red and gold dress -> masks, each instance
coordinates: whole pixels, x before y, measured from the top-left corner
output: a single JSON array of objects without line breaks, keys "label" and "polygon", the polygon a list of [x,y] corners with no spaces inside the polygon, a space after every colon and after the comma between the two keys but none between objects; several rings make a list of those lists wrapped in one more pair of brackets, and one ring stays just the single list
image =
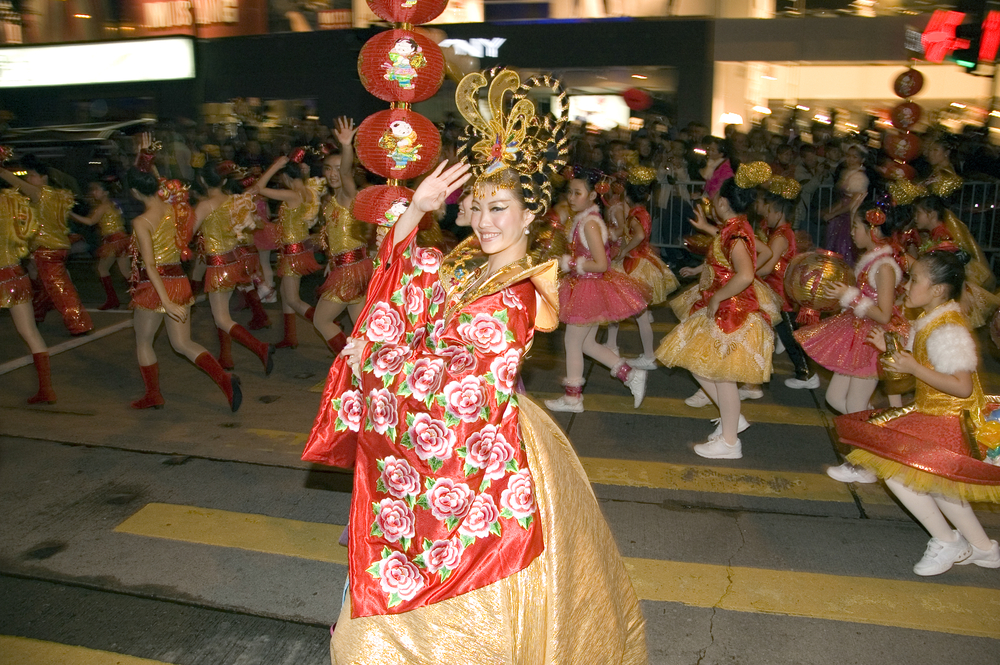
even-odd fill
[{"label": "red and gold dress", "polygon": [[682,367],[699,376],[718,382],[765,383],[771,378],[774,338],[770,323],[780,315],[766,286],[756,277],[749,287],[720,304],[713,318],[707,316],[705,308],[712,296],[736,274],[731,259],[734,243],[743,242],[753,260],[756,255],[753,233],[745,215],[730,218],[714,238],[707,255],[699,286],[699,295],[681,322],[662,341],[655,355],[666,367]]},{"label": "red and gold dress", "polygon": [[665,302],[668,295],[678,288],[679,282],[668,266],[664,263],[655,249],[650,246],[649,241],[651,230],[651,216],[645,207],[641,205],[636,205],[629,212],[626,228],[631,229],[631,220],[635,219],[640,223],[644,231],[645,237],[639,245],[630,251],[624,262],[624,269],[628,275],[644,284],[648,287],[650,295],[649,305],[655,305]]},{"label": "red and gold dress", "polygon": [[225,201],[205,217],[200,227],[203,254],[207,268],[204,278],[204,291],[208,293],[234,290],[240,284],[251,284],[251,278],[247,271],[247,264],[244,253],[238,250],[239,244],[239,234],[246,230],[252,230],[256,211],[252,195],[244,194],[228,196]]},{"label": "red and gold dress", "polygon": [[[872,330],[897,332],[906,336],[909,326],[898,304],[894,308],[889,324],[883,325],[869,318],[857,316],[852,309],[846,309],[835,315],[795,331],[794,336],[810,358],[825,368],[839,374],[861,378],[876,378],[878,373],[878,350],[865,341]],[[895,277],[895,286],[898,297],[903,281],[903,274],[895,255],[896,250],[890,243],[864,253],[855,267],[856,282],[862,296],[877,303],[878,295],[874,281],[877,272],[883,267],[890,267]]]},{"label": "red and gold dress", "polygon": [[415,232],[394,247],[385,242],[380,252],[362,316],[353,333],[365,346],[361,380],[354,379],[342,358],[335,361],[303,459],[355,469],[349,536],[350,595],[335,626],[331,647],[333,663],[412,662],[645,663],[644,624],[630,580],[581,467],[565,436],[537,405],[515,391],[519,368],[536,329],[555,329],[555,261],[536,264],[527,256],[483,280],[485,265],[458,278],[443,274],[441,253],[415,245]]},{"label": "red and gold dress", "polygon": [[32,301],[31,282],[21,265],[21,260],[29,254],[28,242],[38,230],[33,210],[29,199],[14,188],[0,189],[0,309],[9,308]]},{"label": "red and gold dress", "polygon": [[[184,306],[193,304],[194,300],[190,284],[181,264],[181,237],[185,232],[178,228],[171,210],[160,221],[152,233],[152,239],[155,267],[161,278],[168,296],[172,302]],[[165,313],[162,303],[146,272],[149,267],[143,265],[137,249],[133,248],[133,278],[131,292],[132,300],[129,307]]]},{"label": "red and gold dress", "polygon": [[40,287],[34,295],[36,319],[42,317],[53,305],[60,313],[68,330],[75,335],[90,331],[93,327],[91,317],[84,308],[67,270],[66,263],[70,247],[68,220],[74,201],[72,192],[45,186],[41,188],[35,211],[39,231],[31,241],[32,256],[37,268]]},{"label": "red and gold dress", "polygon": [[[591,325],[601,325],[630,318],[644,311],[650,299],[648,289],[642,284],[620,270],[609,267],[605,272],[579,274],[573,269],[561,279],[559,293],[560,320],[568,324],[584,326]],[[605,252],[610,257],[608,253],[610,241],[607,229],[600,215],[598,206],[594,205],[574,216],[570,234],[570,252],[578,263],[594,259],[584,235],[584,225],[591,220],[597,221],[600,228]]]},{"label": "red and gold dress", "polygon": [[795,233],[790,224],[782,223],[767,231],[767,240],[768,246],[776,236],[783,236],[787,242],[787,247],[773,267],[772,272],[762,278],[763,282],[774,292],[780,301],[783,312],[793,312],[794,308],[785,293],[784,288],[784,278],[788,265],[797,252]]},{"label": "red and gold dress", "polygon": [[[856,448],[847,456],[850,462],[872,470],[881,478],[893,478],[918,491],[936,493],[963,500],[1000,502],[1000,467],[975,458],[971,455],[970,444],[980,446],[975,440],[976,431],[983,426],[986,412],[996,407],[996,398],[984,396],[977,374],[978,352],[958,303],[951,301],[914,321],[913,356],[922,365],[947,374],[963,371],[973,372],[973,392],[968,398],[962,399],[940,391],[917,379],[914,403],[901,408],[854,413],[836,417],[835,424],[840,441]],[[972,420],[972,431],[963,433],[960,417],[966,409]]]},{"label": "red and gold dress", "polygon": [[95,252],[99,258],[128,256],[129,251],[130,239],[125,230],[122,214],[116,204],[110,202],[104,213],[98,221],[98,227],[102,237],[102,242]]},{"label": "red and gold dress", "polygon": [[317,293],[321,299],[344,304],[353,304],[364,300],[366,290],[374,269],[372,259],[367,252],[373,241],[375,226],[354,219],[349,209],[339,204],[335,196],[331,196],[323,210],[324,227],[323,232],[330,271]]},{"label": "red and gold dress", "polygon": [[282,244],[276,273],[278,277],[297,275],[302,276],[308,275],[321,269],[313,254],[313,250],[308,242],[310,234],[309,229],[319,210],[319,196],[308,187],[304,192],[302,204],[293,208],[283,201],[279,210],[279,220],[280,236]]}]

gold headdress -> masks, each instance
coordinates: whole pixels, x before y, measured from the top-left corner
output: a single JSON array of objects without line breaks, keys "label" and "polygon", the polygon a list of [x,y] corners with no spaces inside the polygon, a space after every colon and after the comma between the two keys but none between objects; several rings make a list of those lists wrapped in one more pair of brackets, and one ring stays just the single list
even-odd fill
[{"label": "gold headdress", "polygon": [[772,176],[772,172],[770,167],[766,162],[760,161],[740,164],[734,177],[735,184],[742,189],[751,189],[762,185],[768,182]]},{"label": "gold headdress", "polygon": [[895,206],[900,206],[908,205],[918,198],[927,194],[926,188],[905,179],[900,179],[890,182],[887,186]]},{"label": "gold headdress", "polygon": [[801,191],[801,184],[792,178],[781,176],[773,176],[766,186],[771,193],[778,195],[787,200],[795,200],[799,195]]},{"label": "gold headdress", "polygon": [[[493,69],[487,75],[476,71],[463,78],[456,91],[456,103],[459,111],[470,124],[462,135],[461,156],[471,165],[476,187],[486,182],[498,187],[509,187],[513,179],[520,183],[526,207],[538,216],[545,213],[552,199],[551,179],[565,164],[568,153],[566,134],[568,111],[565,92],[560,82],[547,76],[533,77],[522,84],[517,73],[507,69]],[[538,118],[534,103],[527,97],[534,88],[551,88],[557,96],[561,114],[558,118],[548,115]],[[484,118],[479,108],[479,90],[488,85],[489,119]]]}]

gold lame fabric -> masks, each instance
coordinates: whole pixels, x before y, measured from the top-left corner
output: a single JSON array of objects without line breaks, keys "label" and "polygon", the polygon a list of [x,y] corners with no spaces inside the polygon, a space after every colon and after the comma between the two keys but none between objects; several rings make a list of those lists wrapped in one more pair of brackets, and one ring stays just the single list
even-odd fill
[{"label": "gold lame fabric", "polygon": [[584,472],[568,440],[551,418],[529,399],[521,395],[519,419],[544,530],[545,550],[526,569],[477,590],[401,614],[351,618],[350,599],[345,603],[331,639],[332,665],[437,665],[441,663],[527,665],[594,663],[622,665],[647,664],[644,621],[631,581]]},{"label": "gold lame fabric", "polygon": [[98,222],[98,227],[102,237],[107,237],[119,233],[124,233],[125,229],[124,222],[122,214],[116,205],[110,204]]},{"label": "gold lame fabric", "polygon": [[201,225],[200,230],[203,240],[204,253],[208,255],[216,255],[225,254],[234,250],[238,244],[237,238],[232,226],[232,200],[230,196],[225,202],[214,209],[206,216]]},{"label": "gold lame fabric", "polygon": [[[977,428],[983,424],[982,409],[985,404],[985,398],[978,377],[978,373],[974,372],[972,376],[973,390],[971,395],[964,399],[942,392],[921,381],[916,381],[915,402],[916,409],[923,413],[936,416],[959,416],[964,409],[969,409]],[[913,351],[914,359],[926,367],[934,367],[927,351],[927,340],[933,331],[944,325],[952,325],[967,326],[965,319],[958,311],[948,311],[941,314],[934,320],[917,331],[914,340]]]},{"label": "gold lame fabric", "polygon": [[309,237],[309,230],[319,211],[319,196],[312,190],[307,188],[304,192],[303,201],[298,207],[292,208],[286,203],[282,203],[279,209],[279,222],[281,233],[281,242],[285,245],[300,243]]},{"label": "gold lame fabric", "polygon": [[966,266],[966,278],[970,282],[991,291],[996,285],[996,279],[983,252],[964,223],[960,220],[950,210],[945,214],[944,223],[952,240],[972,258]]},{"label": "gold lame fabric", "polygon": [[[154,230],[152,236],[152,242],[156,266],[161,266],[180,263],[181,259],[180,250],[177,245],[177,232],[174,215],[172,208],[165,215]],[[150,270],[153,266],[147,266]]]},{"label": "gold lame fabric", "polygon": [[375,229],[374,225],[359,221],[353,218],[349,209],[339,204],[335,196],[331,196],[323,208],[323,216],[325,223],[325,238],[328,255],[332,257],[350,251],[364,247],[368,247],[372,244]]},{"label": "gold lame fabric", "polygon": [[37,231],[37,218],[28,198],[13,188],[0,189],[0,268],[17,265],[24,256],[29,252],[28,243]]},{"label": "gold lame fabric", "polygon": [[68,191],[45,186],[41,188],[35,212],[38,222],[38,234],[32,239],[31,250],[39,248],[61,250],[70,248],[68,221],[69,213],[75,203],[72,193]]}]

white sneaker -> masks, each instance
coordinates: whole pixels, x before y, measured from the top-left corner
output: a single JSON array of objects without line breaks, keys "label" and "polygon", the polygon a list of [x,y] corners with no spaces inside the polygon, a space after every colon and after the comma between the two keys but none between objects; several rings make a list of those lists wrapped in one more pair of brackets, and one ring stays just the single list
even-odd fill
[{"label": "white sneaker", "polygon": [[700,444],[694,446],[694,452],[698,455],[704,458],[715,459],[742,459],[741,443],[738,438],[735,445],[730,445],[720,436],[716,437],[712,436],[706,443]]},{"label": "white sneaker", "polygon": [[634,408],[639,408],[644,398],[647,378],[647,373],[645,370],[633,367],[628,379],[624,382],[631,392],[634,398]]},{"label": "white sneaker", "polygon": [[846,483],[853,483],[868,484],[876,482],[878,478],[875,473],[867,469],[852,464],[845,461],[842,465],[827,468],[826,472],[828,476],[835,480]]},{"label": "white sneaker", "polygon": [[780,337],[775,336],[774,355],[779,355],[785,352],[785,347],[783,343],[780,338]]},{"label": "white sneaker", "polygon": [[740,400],[752,400],[761,399],[763,396],[763,392],[761,388],[755,388],[739,387],[738,392]]},{"label": "white sneaker", "polygon": [[806,380],[795,378],[787,378],[784,383],[788,387],[794,389],[808,389],[810,390],[820,388],[820,379],[818,374],[814,374]]},{"label": "white sneaker", "polygon": [[991,548],[987,550],[982,550],[971,544],[972,554],[967,558],[961,561],[956,562],[957,565],[965,565],[974,564],[986,568],[1000,568],[1000,546],[996,540],[991,540]]},{"label": "white sneaker", "polygon": [[972,547],[964,537],[957,531],[953,531],[957,540],[953,542],[947,542],[931,537],[923,556],[913,568],[913,572],[920,576],[930,576],[942,574],[948,570],[955,564],[963,561],[972,555]]},{"label": "white sneaker", "polygon": [[[716,428],[710,436],[710,438],[722,438],[722,426],[721,417],[710,420],[710,421],[718,426]],[[737,433],[743,433],[750,425],[743,414],[740,414],[738,424]]]},{"label": "white sneaker", "polygon": [[639,357],[628,359],[627,361],[630,366],[636,369],[649,370],[655,370],[658,366],[655,357],[651,357],[644,355],[640,355]]},{"label": "white sneaker", "polygon": [[277,302],[277,292],[275,288],[262,283],[258,288],[258,294],[262,303],[272,304]]},{"label": "white sneaker", "polygon": [[697,408],[704,407],[713,404],[711,400],[703,390],[699,389],[697,392],[684,400],[685,404],[690,407]]},{"label": "white sneaker", "polygon": [[557,399],[547,400],[544,401],[545,406],[551,411],[556,412],[561,412],[580,413],[584,412],[583,399],[575,400],[570,400],[564,395]]}]

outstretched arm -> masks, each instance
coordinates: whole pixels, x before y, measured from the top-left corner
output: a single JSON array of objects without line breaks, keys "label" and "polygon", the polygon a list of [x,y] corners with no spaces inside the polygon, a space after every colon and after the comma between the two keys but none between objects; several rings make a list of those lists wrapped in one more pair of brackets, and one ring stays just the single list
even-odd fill
[{"label": "outstretched arm", "polygon": [[417,226],[425,213],[438,209],[449,195],[463,185],[470,178],[469,167],[466,163],[458,163],[446,169],[447,161],[442,161],[420,184],[414,193],[411,203],[400,216],[392,230],[392,242],[393,246],[407,238]]},{"label": "outstretched arm", "polygon": [[106,203],[103,203],[94,208],[89,218],[70,211],[70,216],[76,221],[87,226],[93,226],[97,224],[105,212]]},{"label": "outstretched arm", "polygon": [[33,203],[37,203],[39,197],[41,192],[40,188],[29,183],[16,175],[12,172],[5,168],[0,167],[0,177],[7,182],[13,187],[19,190],[28,197]]},{"label": "outstretched arm", "polygon": [[353,200],[358,192],[354,179],[353,167],[354,163],[354,156],[353,141],[357,130],[352,119],[342,116],[336,120],[334,135],[340,144],[341,150],[340,172],[342,193],[346,199]]}]

